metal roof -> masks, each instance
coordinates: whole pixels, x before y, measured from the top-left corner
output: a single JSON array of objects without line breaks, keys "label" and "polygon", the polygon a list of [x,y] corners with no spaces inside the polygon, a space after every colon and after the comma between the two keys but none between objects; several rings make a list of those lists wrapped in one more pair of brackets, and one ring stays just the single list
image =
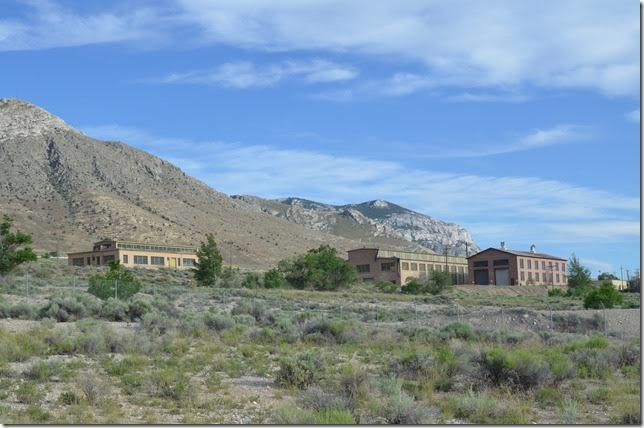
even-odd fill
[{"label": "metal roof", "polygon": [[468,259],[482,253],[490,250],[494,250],[514,255],[526,257],[541,258],[559,260],[567,261],[567,259],[543,253],[535,253],[528,251],[524,251],[503,249],[491,247],[481,251],[478,253],[468,257]]}]

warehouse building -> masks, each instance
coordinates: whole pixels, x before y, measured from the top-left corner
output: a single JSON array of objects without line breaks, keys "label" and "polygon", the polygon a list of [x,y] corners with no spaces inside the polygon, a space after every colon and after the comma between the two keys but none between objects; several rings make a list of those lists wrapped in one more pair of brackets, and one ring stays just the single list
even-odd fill
[{"label": "warehouse building", "polygon": [[112,261],[118,260],[123,265],[129,267],[141,267],[154,268],[165,267],[179,269],[192,268],[197,260],[196,249],[192,247],[175,245],[151,244],[111,240],[105,240],[94,243],[92,251],[68,253],[68,263],[72,266],[99,266],[106,265]]},{"label": "warehouse building", "polygon": [[566,264],[567,260],[559,257],[536,252],[536,248],[533,244],[529,251],[508,250],[503,241],[500,248],[489,248],[467,258],[468,262],[468,274],[473,284],[482,285],[540,285],[563,286],[567,285]]},{"label": "warehouse building", "polygon": [[467,259],[463,257],[441,255],[431,252],[413,252],[393,250],[384,250],[376,248],[361,248],[348,251],[348,263],[355,267],[359,278],[365,281],[379,282],[384,281],[403,284],[412,277],[419,279],[428,278],[433,270],[442,271],[447,271],[451,273],[454,284],[468,284],[468,278]]}]

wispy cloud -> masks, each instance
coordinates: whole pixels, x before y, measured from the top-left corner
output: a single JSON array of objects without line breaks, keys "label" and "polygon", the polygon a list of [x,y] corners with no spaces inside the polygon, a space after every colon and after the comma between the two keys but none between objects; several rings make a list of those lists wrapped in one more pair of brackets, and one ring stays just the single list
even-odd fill
[{"label": "wispy cloud", "polygon": [[637,109],[630,112],[629,112],[625,115],[628,120],[635,123],[640,123],[640,111],[641,110]]},{"label": "wispy cloud", "polygon": [[231,88],[240,89],[259,87],[270,87],[289,79],[297,79],[308,84],[344,81],[353,79],[359,74],[355,68],[320,59],[314,59],[307,61],[287,61],[265,65],[257,65],[248,61],[224,63],[210,70],[205,70],[171,74],[159,79],[150,79],[155,83],[184,84],[198,84],[213,85]]},{"label": "wispy cloud", "polygon": [[470,148],[433,150],[431,155],[425,155],[426,157],[439,158],[460,158],[483,157],[517,152],[536,149],[556,145],[565,144],[590,138],[582,126],[565,124],[545,129],[537,129],[523,136],[518,138],[514,141],[506,144],[491,143],[487,144],[482,143]]},{"label": "wispy cloud", "polygon": [[[270,146],[220,142],[195,142],[187,140],[158,138],[139,130],[113,125],[81,128],[89,135],[104,139],[122,140],[169,160],[218,190],[228,193],[241,193],[272,197],[296,195],[331,203],[344,203],[370,199],[387,199],[442,219],[462,222],[477,236],[513,236],[526,242],[595,242],[599,239],[633,238],[639,236],[639,198],[535,177],[506,177],[484,176],[407,168],[400,163],[375,159],[331,155],[305,150],[282,149]],[[540,144],[550,140],[552,134],[535,132],[532,139]]]}]

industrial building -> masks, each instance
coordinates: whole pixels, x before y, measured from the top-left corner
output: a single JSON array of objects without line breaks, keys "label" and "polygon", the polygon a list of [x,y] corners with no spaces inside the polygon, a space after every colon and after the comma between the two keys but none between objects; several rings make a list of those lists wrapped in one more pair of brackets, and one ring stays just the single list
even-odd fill
[{"label": "industrial building", "polygon": [[467,258],[468,262],[468,273],[472,283],[479,285],[542,285],[563,286],[567,285],[566,265],[567,259],[536,252],[536,248],[533,244],[529,251],[508,250],[503,241],[500,248],[489,248]]},{"label": "industrial building", "polygon": [[123,265],[129,267],[139,267],[156,268],[165,267],[179,269],[192,268],[197,260],[196,251],[194,247],[174,245],[152,244],[111,240],[105,240],[94,243],[92,251],[68,253],[68,263],[72,266],[99,266],[106,265],[112,261],[118,260]]},{"label": "industrial building", "polygon": [[348,263],[355,267],[359,278],[365,281],[381,282],[386,281],[398,284],[403,284],[412,277],[419,279],[430,277],[432,270],[451,272],[454,284],[465,284],[469,283],[467,274],[468,270],[467,259],[463,257],[441,255],[430,252],[414,252],[394,250],[384,250],[376,248],[361,248],[348,251]]}]

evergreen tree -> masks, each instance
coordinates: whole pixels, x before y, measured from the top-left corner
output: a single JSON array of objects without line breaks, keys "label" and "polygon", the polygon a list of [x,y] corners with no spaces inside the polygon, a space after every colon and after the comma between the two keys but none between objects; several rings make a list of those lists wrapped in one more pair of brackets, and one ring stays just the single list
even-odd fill
[{"label": "evergreen tree", "polygon": [[202,286],[210,286],[214,285],[217,278],[221,273],[222,269],[223,260],[216,243],[214,236],[210,233],[206,235],[207,242],[202,242],[200,248],[197,252],[198,261],[195,263],[194,276],[198,284]]},{"label": "evergreen tree", "polygon": [[577,290],[581,290],[586,288],[591,285],[591,274],[590,270],[583,265],[575,254],[572,254],[568,264],[568,286],[572,289]]},{"label": "evergreen tree", "polygon": [[4,214],[3,221],[0,225],[0,279],[20,264],[31,261],[37,260],[37,256],[33,249],[29,247],[19,248],[32,242],[32,237],[19,231],[11,232],[11,229],[13,221],[11,217]]}]

